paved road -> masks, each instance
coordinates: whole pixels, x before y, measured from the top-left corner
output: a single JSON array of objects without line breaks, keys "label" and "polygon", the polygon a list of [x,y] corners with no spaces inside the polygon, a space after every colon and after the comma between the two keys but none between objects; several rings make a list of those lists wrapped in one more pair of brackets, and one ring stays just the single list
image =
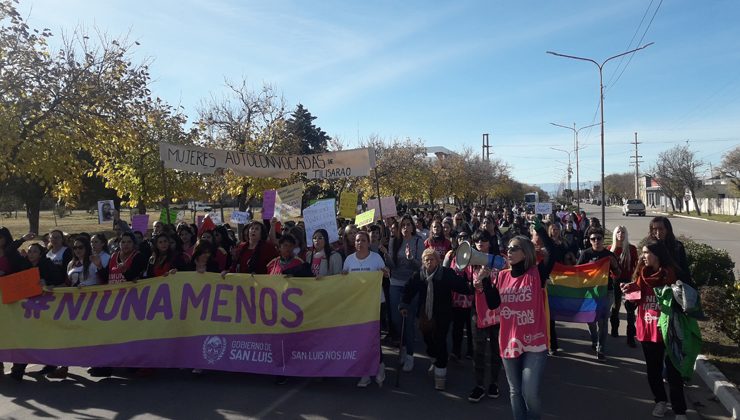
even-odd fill
[{"label": "paved road", "polygon": [[[676,217],[671,217],[671,223],[677,236],[682,235],[689,237],[696,241],[710,245],[715,248],[727,250],[731,257],[736,263],[736,273],[740,268],[740,224],[732,224]],[[646,217],[632,216],[627,217],[621,215],[621,209],[617,207],[606,207],[606,219],[607,228],[612,229],[618,225],[625,225],[630,235],[630,241],[636,244],[647,235],[649,222],[657,213],[648,213]],[[589,217],[593,216],[601,218],[601,211],[599,206],[585,205],[583,207]]]},{"label": "paved road", "polygon": [[[425,374],[430,361],[418,354],[414,372],[402,375],[400,387],[393,387],[395,375],[393,349],[386,348],[388,381],[380,390],[374,383],[369,389],[357,389],[353,379],[294,379],[285,386],[274,385],[271,377],[215,372],[196,377],[186,371],[166,370],[148,378],[115,377],[103,379],[90,378],[82,368],[71,368],[71,378],[62,381],[46,379],[30,373],[20,385],[6,377],[0,378],[0,419],[74,418],[141,419],[249,419],[256,418],[279,419],[458,419],[511,418],[503,371],[499,380],[503,395],[498,399],[486,399],[475,405],[465,400],[474,383],[472,361],[450,362],[448,388],[445,392],[433,391],[432,379]],[[597,363],[591,351],[587,331],[583,325],[562,323],[557,327],[564,353],[547,361],[543,393],[544,419],[601,419],[605,420],[648,419],[653,406],[644,370],[641,350],[627,347],[623,338],[610,339],[609,360],[606,364]],[[690,419],[728,419],[729,415],[697,376],[686,388]],[[41,366],[32,366],[29,371],[37,371]]]}]

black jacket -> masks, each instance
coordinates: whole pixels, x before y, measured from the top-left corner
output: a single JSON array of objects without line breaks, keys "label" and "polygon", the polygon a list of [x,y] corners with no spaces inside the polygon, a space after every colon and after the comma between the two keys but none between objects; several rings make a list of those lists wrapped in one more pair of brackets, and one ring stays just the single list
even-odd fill
[{"label": "black jacket", "polygon": [[[466,278],[457,275],[454,270],[440,265],[438,269],[443,271],[440,277],[434,276],[433,281],[434,293],[433,312],[433,319],[437,322],[450,323],[452,315],[452,292],[469,295],[473,293]],[[419,294],[419,310],[423,311],[425,306],[427,294],[427,285],[426,281],[422,279],[420,271],[416,271],[413,275],[405,287],[402,298],[402,306],[406,306],[410,305],[415,296]]]}]

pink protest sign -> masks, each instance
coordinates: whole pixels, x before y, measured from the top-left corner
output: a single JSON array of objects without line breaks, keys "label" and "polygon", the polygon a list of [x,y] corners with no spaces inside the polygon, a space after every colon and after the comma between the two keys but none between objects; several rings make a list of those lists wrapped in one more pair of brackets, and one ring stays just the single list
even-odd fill
[{"label": "pink protest sign", "polygon": [[143,233],[141,234],[146,234],[149,224],[149,215],[146,214],[142,215],[132,215],[132,231],[136,232],[137,231]]},{"label": "pink protest sign", "polygon": [[263,196],[262,219],[270,219],[274,217],[275,209],[276,194],[276,190],[265,190]]}]

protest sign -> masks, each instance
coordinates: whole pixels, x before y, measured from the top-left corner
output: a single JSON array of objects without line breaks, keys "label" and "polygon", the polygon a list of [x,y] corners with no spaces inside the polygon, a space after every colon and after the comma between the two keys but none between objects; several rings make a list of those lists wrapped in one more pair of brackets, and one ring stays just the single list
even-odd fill
[{"label": "protest sign", "polygon": [[174,224],[175,223],[179,220],[184,220],[184,212],[181,213],[183,213],[183,217],[181,218],[180,219],[178,210],[170,209],[169,212],[170,216],[170,220],[167,219],[167,210],[163,208],[161,211],[159,220],[164,223],[170,223]]},{"label": "protest sign", "polygon": [[316,154],[298,155],[272,155],[254,154],[238,151],[213,149],[194,146],[159,143],[160,160],[164,162],[166,168],[209,174],[213,174],[217,168],[228,169],[241,176],[287,178],[296,173],[302,173],[309,179],[332,179],[350,177],[369,176],[371,168],[375,167],[375,154],[373,149],[364,148]]},{"label": "protest sign", "polygon": [[[16,302],[22,299],[40,295],[42,294],[42,291],[39,268],[35,267],[30,269],[2,276],[0,276],[0,292],[2,295],[2,303],[5,304]],[[6,331],[12,331],[9,329]]]},{"label": "protest sign", "polygon": [[328,232],[329,238],[329,243],[339,241],[338,230],[336,221],[335,202],[335,198],[320,200],[303,210],[303,217],[306,235],[306,243],[310,245],[315,231],[319,229],[324,229]]},{"label": "protest sign", "polygon": [[140,232],[145,235],[147,232],[149,225],[149,214],[138,214],[132,216],[132,220],[131,227],[132,231],[136,232],[136,231]]},{"label": "protest sign", "polygon": [[0,360],[8,362],[74,366],[91,366],[205,369],[290,376],[357,377],[376,374],[379,363],[379,312],[382,272],[364,272],[324,277],[320,283],[312,279],[230,273],[224,280],[216,273],[179,272],[173,275],[111,285],[88,286],[80,289],[61,287],[26,300],[0,306],[0,330],[13,332],[0,335]]},{"label": "protest sign", "polygon": [[302,200],[304,185],[301,181],[281,188],[277,190],[276,199],[275,212],[277,217],[282,221],[293,218],[297,218],[301,216]]},{"label": "protest sign", "polygon": [[197,215],[196,218],[196,226],[197,226],[199,230],[203,224],[204,218],[205,220],[205,215]]},{"label": "protest sign", "polygon": [[343,218],[350,219],[354,218],[356,214],[357,205],[358,197],[358,192],[345,191],[341,193],[340,199],[339,212],[339,216]]},{"label": "protest sign", "polygon": [[245,225],[249,223],[249,215],[247,212],[237,211],[233,211],[230,218],[230,223],[235,225],[242,224],[240,225]]},{"label": "protest sign", "polygon": [[[386,219],[390,217],[394,217],[397,216],[395,197],[392,196],[388,197],[382,197],[380,203],[382,206],[382,217]],[[381,214],[377,199],[371,199],[367,201],[367,209],[376,209],[375,216],[376,220],[381,218]]]},{"label": "protest sign", "polygon": [[367,211],[360,214],[355,217],[355,225],[359,228],[371,224],[375,219],[375,213],[376,213],[375,209],[371,209]]},{"label": "protest sign", "polygon": [[275,216],[276,198],[277,190],[266,190],[263,194],[262,219],[267,220],[271,219]]},{"label": "protest sign", "polygon": [[109,222],[113,221],[115,209],[114,200],[102,200],[97,202],[98,214],[99,224],[102,224],[104,222]]},{"label": "protest sign", "polygon": [[220,212],[215,211],[211,211],[213,212],[208,213],[208,215],[213,223],[218,226],[218,225],[222,225],[223,223]]},{"label": "protest sign", "polygon": [[542,202],[540,203],[535,203],[535,213],[537,214],[541,214],[545,215],[547,214],[551,214],[552,210],[552,203],[546,202]]}]

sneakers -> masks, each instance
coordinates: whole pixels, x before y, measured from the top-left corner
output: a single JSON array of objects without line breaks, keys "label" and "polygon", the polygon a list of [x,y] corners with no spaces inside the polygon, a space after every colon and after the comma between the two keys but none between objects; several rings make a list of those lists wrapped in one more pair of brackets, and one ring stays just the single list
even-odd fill
[{"label": "sneakers", "polygon": [[434,368],[434,373],[435,389],[441,391],[445,390],[446,382],[446,378],[447,368]]},{"label": "sneakers", "polygon": [[678,414],[680,415],[675,415],[675,420],[687,420],[687,416],[686,415]]},{"label": "sneakers", "polygon": [[430,366],[427,371],[427,372],[429,376],[433,376],[435,367],[436,360],[432,358]]},{"label": "sneakers", "polygon": [[360,380],[356,385],[359,388],[366,388],[372,381],[370,376],[363,376]]},{"label": "sneakers", "polygon": [[385,367],[384,363],[380,363],[379,366],[375,379],[376,382],[379,387],[382,387],[384,381],[386,377],[385,371]]},{"label": "sneakers", "polygon": [[46,374],[46,377],[50,379],[64,379],[67,377],[68,371],[68,367],[60,367],[58,368],[53,371]]},{"label": "sneakers", "polygon": [[487,395],[490,398],[498,398],[500,394],[499,391],[498,387],[496,383],[491,383],[488,388]]},{"label": "sneakers", "polygon": [[408,355],[408,353],[405,357],[403,364],[402,369],[405,372],[410,372],[413,370],[414,364],[414,359],[413,355]]},{"label": "sneakers", "polygon": [[607,359],[604,353],[602,352],[597,352],[597,359],[598,361],[603,363],[607,361]]},{"label": "sneakers", "polygon": [[201,369],[193,369],[192,368],[191,373],[194,374],[198,375],[203,374],[203,370]]},{"label": "sneakers", "polygon": [[661,418],[665,416],[665,414],[667,411],[667,404],[665,401],[661,401],[657,403],[656,404],[652,412],[652,416]]},{"label": "sneakers", "polygon": [[480,386],[476,386],[472,391],[468,398],[468,401],[475,403],[479,402],[485,395],[486,392],[485,392],[484,388]]}]

